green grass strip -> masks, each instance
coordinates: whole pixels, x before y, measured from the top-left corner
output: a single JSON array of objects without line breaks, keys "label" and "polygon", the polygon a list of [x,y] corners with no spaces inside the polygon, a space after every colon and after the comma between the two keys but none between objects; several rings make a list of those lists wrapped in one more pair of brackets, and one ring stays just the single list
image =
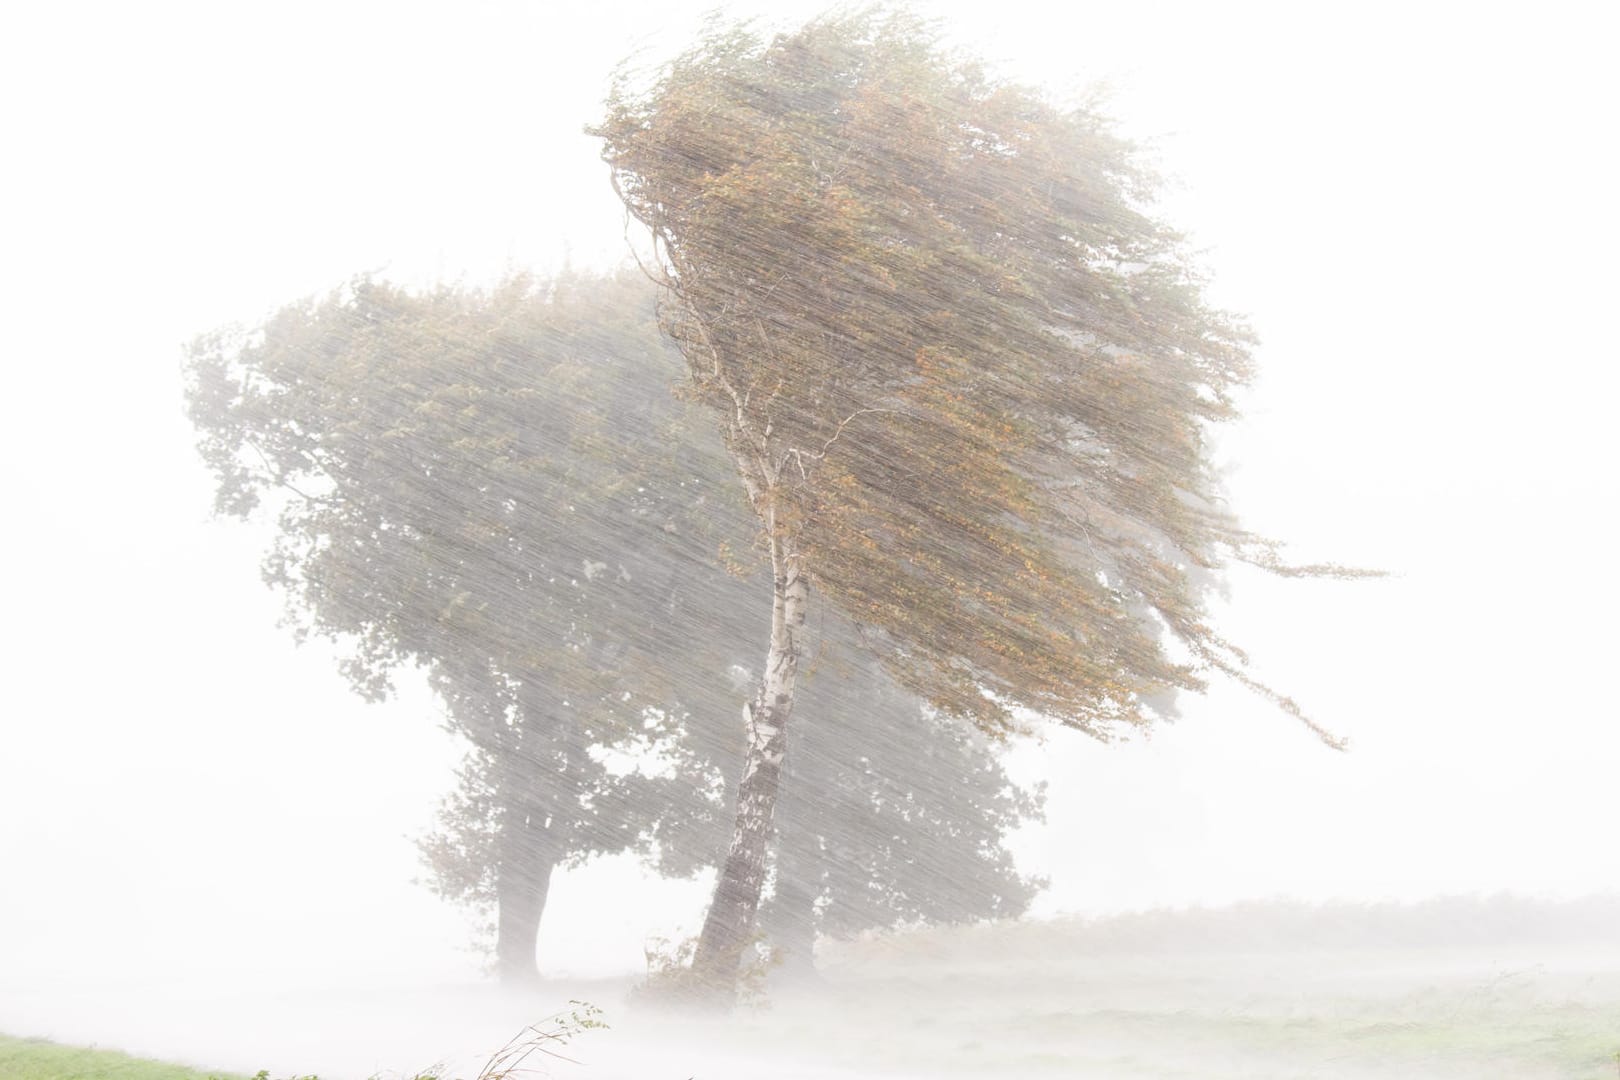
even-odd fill
[{"label": "green grass strip", "polygon": [[23,1039],[0,1035],[0,1078],[7,1080],[247,1080],[237,1074],[216,1071],[202,1072],[175,1064],[133,1057],[122,1052],[66,1046],[39,1039]]}]

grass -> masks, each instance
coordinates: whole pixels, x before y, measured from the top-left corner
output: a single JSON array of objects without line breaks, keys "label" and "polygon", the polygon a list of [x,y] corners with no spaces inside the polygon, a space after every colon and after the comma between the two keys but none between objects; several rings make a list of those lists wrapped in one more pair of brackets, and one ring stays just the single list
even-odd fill
[{"label": "grass", "polygon": [[[1305,1009],[1286,1015],[1242,1015],[1223,1010],[1099,1008],[1054,1011],[1029,1008],[994,1017],[986,1030],[933,1032],[954,1048],[955,1063],[940,1062],[939,1075],[978,1075],[992,1067],[1012,1068],[1030,1077],[1065,1075],[1084,1064],[1081,1075],[1192,1080],[1231,1076],[1243,1061],[1259,1075],[1309,1075],[1314,1066],[1330,1067],[1333,1075],[1401,1077],[1414,1068],[1427,1076],[1443,1065],[1459,1069],[1458,1074],[1482,1077],[1558,1077],[1570,1080],[1612,1080],[1620,1071],[1620,1008],[1533,1000],[1485,1001],[1453,991],[1422,1002],[1419,995],[1373,1008]],[[0,1036],[0,1077],[4,1080],[272,1080],[263,1073],[254,1078],[133,1057],[119,1052],[60,1045],[43,1040]],[[531,1039],[515,1042],[491,1058],[479,1080],[508,1080],[530,1073],[522,1064],[530,1052],[549,1053],[564,1040],[556,1030],[531,1029]],[[856,1051],[858,1056],[882,1064],[883,1055],[875,1044]],[[827,1018],[854,1035],[858,1020],[836,1014]],[[900,1058],[887,1063],[896,1067],[915,1063]],[[441,1080],[430,1072],[417,1080]]]},{"label": "grass", "polygon": [[21,1039],[0,1035],[0,1076],[8,1080],[248,1080],[235,1074],[220,1072],[203,1072],[175,1064],[138,1058],[116,1051],[65,1046],[38,1039]]},{"label": "grass", "polygon": [[[216,1071],[204,1072],[171,1063],[135,1057],[116,1051],[61,1045],[47,1040],[0,1035],[0,1080],[272,1080],[265,1070],[248,1079],[238,1074]],[[575,1036],[585,1031],[606,1028],[599,1009],[589,1002],[569,1001],[570,1008],[524,1030],[491,1056],[475,1080],[515,1080],[538,1072],[525,1064],[536,1055],[570,1061],[559,1051]],[[449,1080],[436,1069],[414,1075],[414,1080]],[[320,1080],[314,1075],[289,1078],[285,1080]]]}]

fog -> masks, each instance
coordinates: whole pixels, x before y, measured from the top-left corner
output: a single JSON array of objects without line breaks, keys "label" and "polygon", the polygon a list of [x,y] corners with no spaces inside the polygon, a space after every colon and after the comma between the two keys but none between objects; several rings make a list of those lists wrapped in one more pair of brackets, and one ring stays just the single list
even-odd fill
[{"label": "fog", "polygon": [[[486,287],[519,270],[609,272],[647,244],[615,195],[595,137],[615,64],[656,64],[694,41],[706,4],[620,3],[566,8],[496,3],[38,8],[4,16],[3,212],[11,406],[0,464],[12,512],[1,536],[11,599],[0,743],[0,1034],[104,1045],[225,1070],[346,1079],[443,1063],[467,1077],[513,1033],[584,999],[603,1007],[611,1027],[571,1039],[557,1076],[1590,1075],[1620,1046],[1620,854],[1612,823],[1620,740],[1604,688],[1617,588],[1602,558],[1617,484],[1608,466],[1617,174],[1607,105],[1620,89],[1584,8],[1276,10],[1263,6],[1127,5],[1054,14],[1036,4],[934,5],[948,41],[1064,103],[1105,82],[1108,111],[1171,180],[1155,212],[1190,235],[1215,303],[1247,317],[1258,374],[1213,448],[1234,511],[1293,558],[1389,570],[1373,580],[1292,580],[1233,565],[1210,618],[1274,686],[1350,747],[1331,751],[1289,715],[1227,678],[1180,698],[1177,719],[1108,745],[1034,719],[997,762],[1023,791],[1044,790],[1044,813],[1005,831],[1012,875],[1045,881],[1018,921],[819,941],[820,988],[784,988],[731,1018],[663,1016],[627,1000],[651,941],[697,934],[716,874],[661,878],[624,853],[556,871],[539,933],[540,985],[505,992],[487,977],[474,915],[434,895],[419,850],[466,750],[444,699],[407,666],[386,703],[363,702],[339,668],[352,644],[294,637],[259,567],[278,530],[273,504],[244,520],[213,514],[215,488],[182,405],[186,343],[368,275],[405,288]],[[791,30],[818,4],[733,6]],[[1554,1035],[1586,1041],[1540,1058],[1523,1049]],[[1476,1033],[1442,1045],[1405,1038],[1429,1028]]]}]

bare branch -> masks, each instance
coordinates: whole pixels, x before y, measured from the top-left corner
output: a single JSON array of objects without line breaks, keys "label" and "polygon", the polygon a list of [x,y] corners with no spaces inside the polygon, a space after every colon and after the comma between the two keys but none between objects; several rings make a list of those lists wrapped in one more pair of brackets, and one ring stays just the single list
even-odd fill
[{"label": "bare branch", "polygon": [[851,414],[839,423],[833,436],[826,441],[821,450],[814,456],[818,460],[823,459],[834,443],[838,441],[847,425],[861,415],[873,413],[895,414],[900,415],[900,410],[877,408],[863,408]]},{"label": "bare branch", "polygon": [[314,496],[305,492],[288,480],[285,472],[273,466],[263,451],[254,441],[244,438],[242,443],[252,449],[262,462],[271,483],[286,488],[307,502],[318,504],[331,503],[331,498],[324,496]]},{"label": "bare branch", "polygon": [[[1297,702],[1251,676],[1242,667],[1247,661],[1241,652],[1221,638],[1212,636],[1212,644],[1200,645],[1194,649],[1201,659],[1298,720],[1331,749],[1343,751],[1348,749],[1348,739],[1333,733],[1308,716]],[[1215,645],[1234,653],[1235,659],[1229,659],[1216,652]]]},{"label": "bare branch", "polygon": [[1278,544],[1250,539],[1247,544],[1234,545],[1233,556],[1236,560],[1282,577],[1295,578],[1325,578],[1339,580],[1354,580],[1380,578],[1392,576],[1390,571],[1378,569],[1350,567],[1335,563],[1291,564],[1282,561]]}]

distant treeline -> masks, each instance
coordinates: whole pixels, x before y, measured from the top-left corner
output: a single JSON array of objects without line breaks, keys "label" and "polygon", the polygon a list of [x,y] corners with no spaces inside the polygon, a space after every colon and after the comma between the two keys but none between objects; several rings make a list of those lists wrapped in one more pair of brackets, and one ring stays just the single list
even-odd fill
[{"label": "distant treeline", "polygon": [[1439,897],[1412,903],[1310,903],[1286,900],[1245,902],[1216,908],[1165,909],[1096,918],[1069,917],[1026,923],[991,923],[944,933],[924,932],[919,946],[942,959],[970,960],[981,951],[1000,957],[1024,953],[1052,957],[1131,953],[1233,952],[1326,949],[1432,949],[1533,945],[1603,948],[1620,946],[1620,892],[1567,900],[1545,900],[1511,894]]}]

